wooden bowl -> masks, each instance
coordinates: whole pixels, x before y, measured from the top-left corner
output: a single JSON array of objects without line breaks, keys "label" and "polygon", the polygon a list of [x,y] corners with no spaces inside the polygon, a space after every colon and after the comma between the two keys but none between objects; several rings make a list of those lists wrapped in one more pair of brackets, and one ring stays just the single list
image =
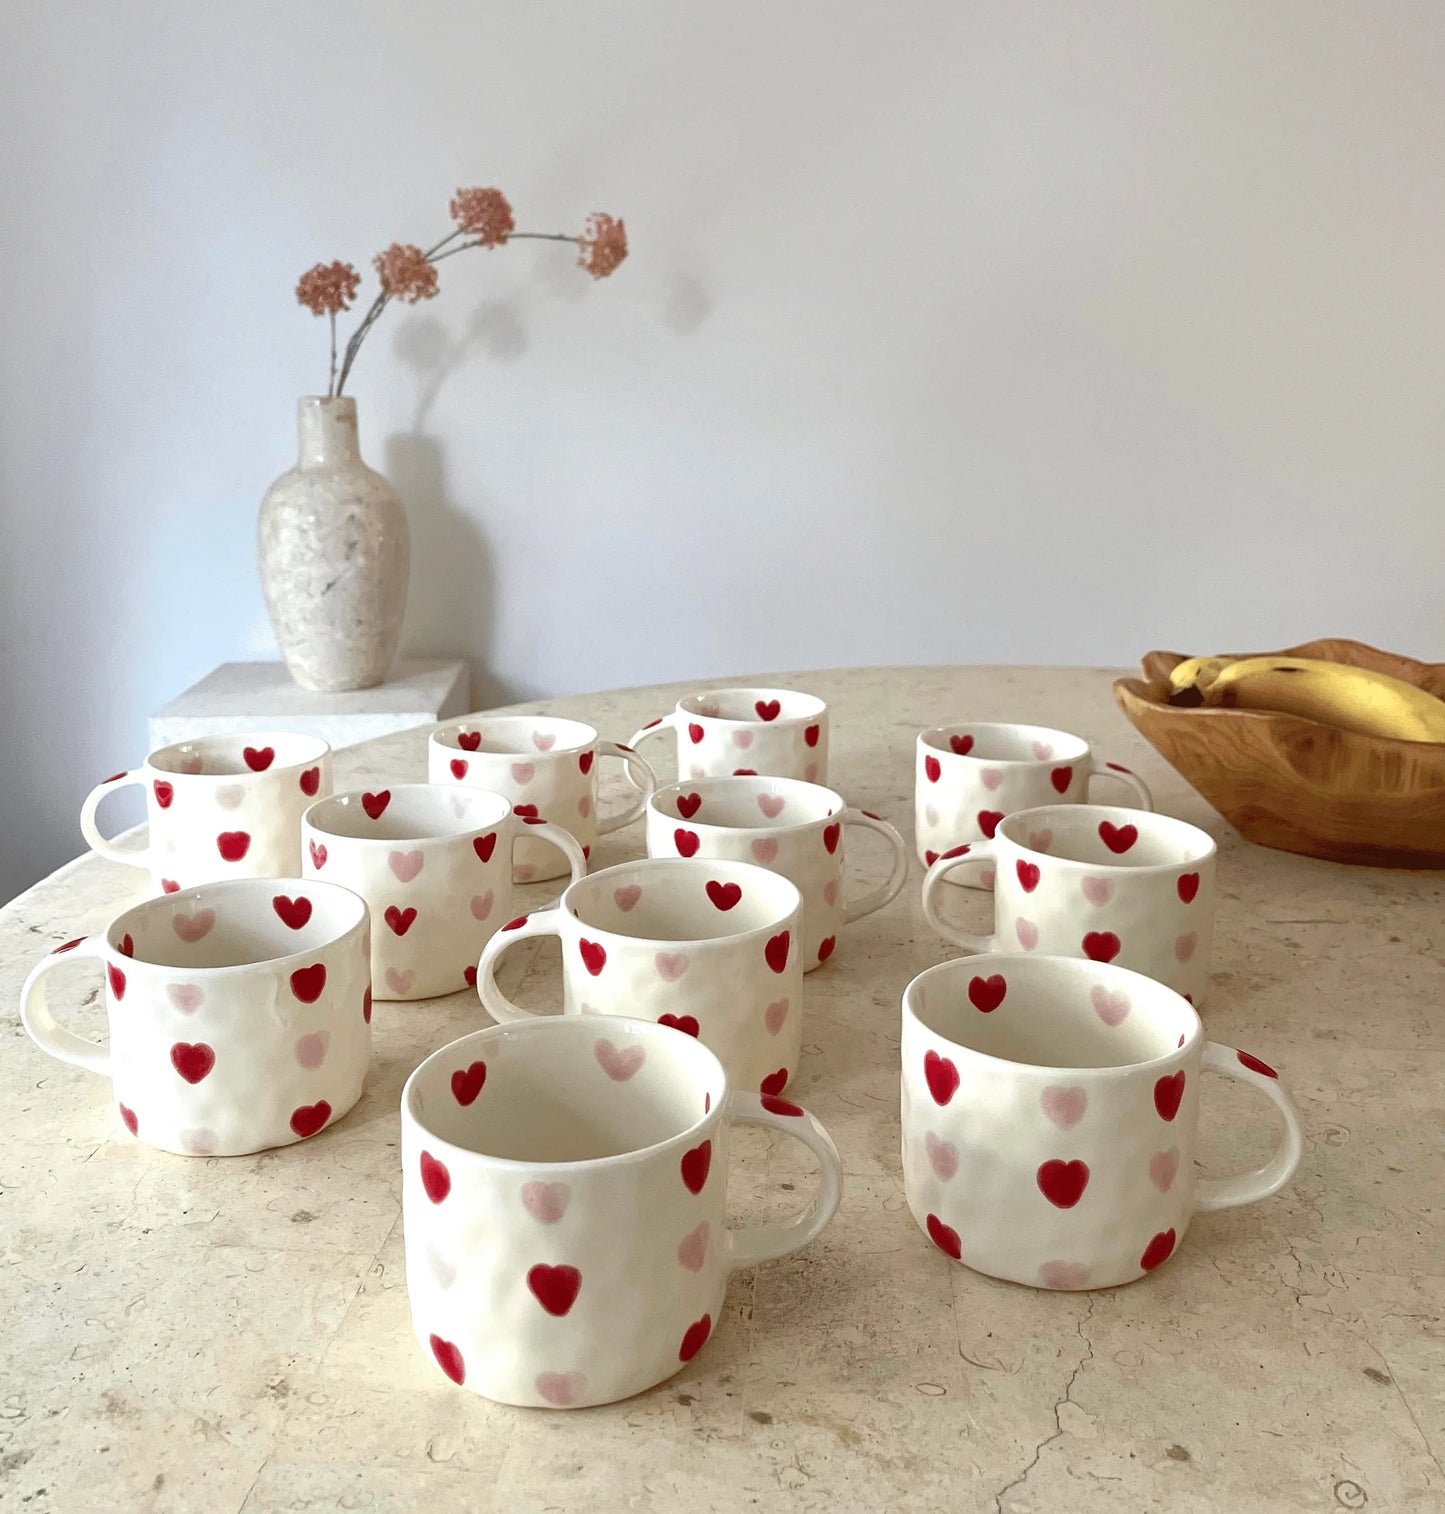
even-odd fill
[{"label": "wooden bowl", "polygon": [[[1113,684],[1116,700],[1140,732],[1245,838],[1263,845],[1340,862],[1392,867],[1445,868],[1445,744],[1411,742],[1362,735],[1293,714],[1237,709],[1169,705],[1169,672],[1183,656],[1156,650],[1142,658],[1142,678],[1121,678]],[[1445,698],[1445,665],[1427,664],[1344,639],[1324,639],[1272,654],[1334,661],[1381,671]]]}]

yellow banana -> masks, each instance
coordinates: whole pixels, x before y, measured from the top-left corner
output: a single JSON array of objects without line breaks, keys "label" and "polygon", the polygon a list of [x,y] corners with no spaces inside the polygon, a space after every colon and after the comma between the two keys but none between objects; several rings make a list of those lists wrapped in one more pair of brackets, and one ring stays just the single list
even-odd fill
[{"label": "yellow banana", "polygon": [[1341,663],[1289,657],[1256,657],[1229,661],[1209,680],[1197,684],[1207,705],[1292,713],[1358,733],[1408,741],[1445,743],[1445,701],[1415,686],[1385,674]]},{"label": "yellow banana", "polygon": [[1223,669],[1239,659],[1227,656],[1196,657],[1183,660],[1170,671],[1169,680],[1174,691],[1179,692],[1196,687],[1203,691],[1218,675]]}]

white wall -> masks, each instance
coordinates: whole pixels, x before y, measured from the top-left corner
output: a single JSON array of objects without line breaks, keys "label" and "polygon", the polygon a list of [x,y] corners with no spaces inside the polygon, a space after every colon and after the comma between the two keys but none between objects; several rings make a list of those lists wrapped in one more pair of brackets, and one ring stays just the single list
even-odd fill
[{"label": "white wall", "polygon": [[486,701],[744,669],[886,661],[1126,662],[1155,644],[1209,651],[1342,633],[1441,657],[1441,410],[1445,304],[1445,12],[1437,3],[1222,0],[1169,4],[609,0],[609,4],[0,0],[0,532],[4,532],[2,896],[79,849],[74,810],[91,781],[143,754],[145,714],[219,661],[272,650],[253,563],[256,503],[294,454],[293,399],[325,382],[324,326],[293,304],[296,275],[319,257],[368,261],[390,239],[434,239],[456,185],[502,185],[529,229],[573,229],[592,208],[625,215],[635,253],[614,280],[593,286],[560,247],[523,245],[446,262],[440,299],[385,318],[355,375],[365,450],[407,494],[416,542],[408,646],[471,654]]}]

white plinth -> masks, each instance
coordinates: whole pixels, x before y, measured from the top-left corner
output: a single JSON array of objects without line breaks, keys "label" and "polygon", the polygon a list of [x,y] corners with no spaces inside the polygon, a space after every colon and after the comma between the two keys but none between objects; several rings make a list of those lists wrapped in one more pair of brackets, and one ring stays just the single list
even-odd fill
[{"label": "white plinth", "polygon": [[151,749],[204,735],[264,731],[313,734],[339,748],[467,713],[472,707],[469,670],[462,661],[398,661],[388,682],[370,690],[330,694],[309,692],[295,685],[280,662],[229,663],[218,668],[151,717],[148,730]]}]

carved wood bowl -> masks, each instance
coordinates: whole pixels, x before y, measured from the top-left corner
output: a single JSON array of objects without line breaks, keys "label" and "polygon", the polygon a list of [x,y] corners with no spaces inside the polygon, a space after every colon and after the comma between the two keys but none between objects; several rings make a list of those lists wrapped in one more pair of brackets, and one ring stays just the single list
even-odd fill
[{"label": "carved wood bowl", "polygon": [[[1389,867],[1445,868],[1445,743],[1424,743],[1371,737],[1288,713],[1169,704],[1168,674],[1184,656],[1156,650],[1143,657],[1141,678],[1121,678],[1113,684],[1116,700],[1134,725],[1240,834],[1257,844],[1341,862]],[[1445,698],[1445,664],[1427,664],[1346,639],[1323,639],[1273,653],[1339,662],[1381,671]]]}]

